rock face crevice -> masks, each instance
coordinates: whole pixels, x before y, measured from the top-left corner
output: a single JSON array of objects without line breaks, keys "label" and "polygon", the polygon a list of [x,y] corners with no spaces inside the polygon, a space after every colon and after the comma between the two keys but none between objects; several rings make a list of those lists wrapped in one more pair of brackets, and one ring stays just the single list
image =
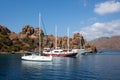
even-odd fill
[{"label": "rock face crevice", "polygon": [[[31,27],[33,26],[27,25],[23,26],[22,30],[21,32],[17,34],[9,30],[7,27],[0,25],[0,52],[18,52],[33,51],[37,51],[39,50],[38,46],[39,48],[39,40],[40,42],[40,46],[42,46],[42,48],[55,48],[56,46],[56,37],[53,35],[45,35],[42,29],[36,28]],[[59,47],[63,49],[67,49],[68,47],[68,39],[69,39],[69,48],[72,49],[79,49],[83,48],[91,52],[95,52],[97,51],[95,46],[88,43],[80,33],[75,33],[72,38],[69,38],[66,36],[60,37],[58,35],[57,40],[57,47]],[[39,37],[39,35],[40,36],[40,40]],[[39,34],[40,32],[40,35]]]}]

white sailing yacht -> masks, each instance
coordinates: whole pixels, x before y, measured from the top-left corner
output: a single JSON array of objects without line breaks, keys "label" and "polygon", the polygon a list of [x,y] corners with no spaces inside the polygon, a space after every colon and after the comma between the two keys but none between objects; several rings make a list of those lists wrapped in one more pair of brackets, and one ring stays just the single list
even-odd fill
[{"label": "white sailing yacht", "polygon": [[[23,60],[34,61],[42,61],[46,62],[54,60],[52,59],[54,58],[50,55],[51,56],[42,56],[40,52],[41,52],[41,48],[40,43],[41,42],[40,31],[39,32],[39,55],[35,54],[29,55],[25,55],[21,57]],[[41,15],[39,13],[39,30],[40,28]]]},{"label": "white sailing yacht", "polygon": [[[69,49],[69,27],[67,30],[68,34],[68,38],[67,43],[68,49],[61,49],[58,47],[57,46],[57,36],[56,34],[56,39],[55,43],[56,41],[56,45],[55,49],[51,50],[48,48],[46,48],[43,52],[44,57],[45,56],[49,56],[52,55],[50,56],[63,57],[73,57],[77,55],[78,53],[78,52],[72,49]],[[57,31],[57,26],[56,28],[56,33]]]}]

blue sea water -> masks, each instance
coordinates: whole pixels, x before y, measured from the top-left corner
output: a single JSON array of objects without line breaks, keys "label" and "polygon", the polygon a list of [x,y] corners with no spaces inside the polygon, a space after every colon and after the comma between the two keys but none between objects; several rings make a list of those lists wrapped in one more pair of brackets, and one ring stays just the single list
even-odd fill
[{"label": "blue sea water", "polygon": [[21,60],[21,55],[19,54],[8,54],[0,55],[0,80],[120,80],[120,51],[119,51],[106,50],[99,54],[96,54],[80,56],[76,58],[66,57],[55,57],[53,58],[53,62],[39,62],[25,61]]}]

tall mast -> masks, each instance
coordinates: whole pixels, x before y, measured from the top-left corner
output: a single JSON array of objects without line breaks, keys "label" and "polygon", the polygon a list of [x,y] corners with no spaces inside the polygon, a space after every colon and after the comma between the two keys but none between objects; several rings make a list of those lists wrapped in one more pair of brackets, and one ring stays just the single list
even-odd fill
[{"label": "tall mast", "polygon": [[39,31],[39,55],[41,51],[41,37],[40,32],[41,20],[41,14],[39,12],[39,25],[38,23]]},{"label": "tall mast", "polygon": [[57,49],[57,24],[55,27],[55,49]]},{"label": "tall mast", "polygon": [[67,41],[68,51],[69,53],[69,28],[67,28],[67,33],[68,37]]}]

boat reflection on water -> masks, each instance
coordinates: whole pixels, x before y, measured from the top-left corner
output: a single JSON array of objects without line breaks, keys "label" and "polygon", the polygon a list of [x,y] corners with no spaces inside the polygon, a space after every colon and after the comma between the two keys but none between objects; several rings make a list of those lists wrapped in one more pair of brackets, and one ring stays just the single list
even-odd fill
[{"label": "boat reflection on water", "polygon": [[73,61],[77,59],[74,57],[53,57],[53,61],[51,62],[42,62],[30,61],[22,60],[22,66],[27,67],[39,68],[42,67],[47,67],[50,66],[48,67],[52,66],[50,67],[58,66],[69,65],[75,62]]},{"label": "boat reflection on water", "polygon": [[42,66],[49,66],[53,64],[52,62],[40,62],[30,61],[22,60],[22,66],[27,67],[31,67],[35,68],[36,67],[37,68],[38,66],[38,68]]}]

